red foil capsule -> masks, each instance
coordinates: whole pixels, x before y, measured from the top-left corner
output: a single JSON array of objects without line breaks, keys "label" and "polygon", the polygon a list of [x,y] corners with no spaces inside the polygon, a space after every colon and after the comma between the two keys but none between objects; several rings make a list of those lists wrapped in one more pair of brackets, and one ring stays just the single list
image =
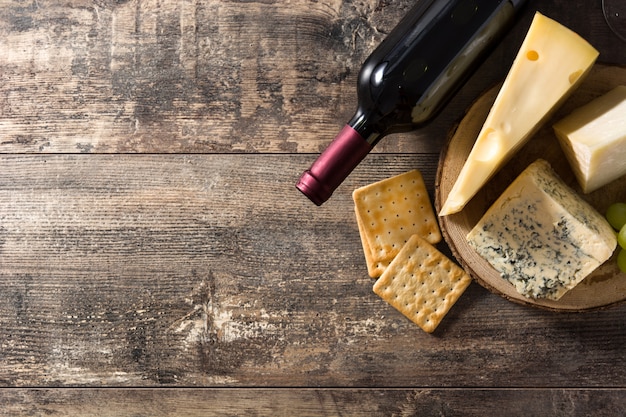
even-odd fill
[{"label": "red foil capsule", "polygon": [[371,151],[372,147],[357,131],[347,124],[307,171],[302,174],[296,186],[305,195],[318,206],[327,201],[335,190],[364,158]]}]

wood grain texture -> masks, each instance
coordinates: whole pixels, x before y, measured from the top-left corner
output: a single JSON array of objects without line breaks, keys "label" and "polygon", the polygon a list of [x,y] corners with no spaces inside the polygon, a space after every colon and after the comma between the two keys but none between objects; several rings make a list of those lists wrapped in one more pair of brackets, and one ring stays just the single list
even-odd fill
[{"label": "wood grain texture", "polygon": [[37,389],[0,390],[0,401],[4,406],[4,412],[25,415],[44,415],[53,417],[97,415],[103,417],[144,417],[179,416],[196,417],[252,415],[256,416],[289,417],[296,415],[304,417],[313,416],[327,417],[348,415],[357,417],[408,416],[434,417],[443,415],[452,417],[500,414],[502,410],[499,405],[504,398],[508,404],[506,415],[512,417],[541,417],[548,415],[555,417],[564,417],[590,415],[592,411],[595,417],[612,417],[620,414],[626,406],[626,400],[616,395],[620,392],[608,389],[594,390],[551,389],[547,390],[512,390],[476,389],[465,391],[449,389],[396,389],[390,390],[368,389],[244,389],[231,390],[217,389],[186,389],[164,390],[138,389],[95,389],[91,390],[69,389],[63,390]]},{"label": "wood grain texture", "polygon": [[[350,117],[345,97],[353,95],[355,74],[366,54],[380,41],[410,3],[399,2],[391,7],[372,1],[353,5],[339,1],[313,2],[298,0],[286,7],[282,2],[110,1],[76,1],[64,4],[3,2],[4,11],[0,17],[0,31],[3,35],[0,57],[4,102],[2,106],[2,151],[58,152],[291,152],[307,150],[306,137],[334,135],[335,116]],[[319,144],[307,149],[317,151]]]},{"label": "wood grain texture", "polygon": [[379,387],[429,386],[446,387],[621,387],[626,359],[625,306],[583,316],[550,314],[511,304],[473,284],[447,316],[435,335],[427,335],[374,295],[366,269],[352,207],[351,190],[362,182],[437,163],[434,157],[371,155],[326,207],[316,208],[293,190],[293,172],[307,157],[219,155],[106,155],[10,156],[1,156],[0,213],[2,239],[0,265],[0,351],[3,359],[0,380],[4,386],[270,386]]},{"label": "wood grain texture", "polygon": [[433,193],[439,152],[450,129],[478,95],[503,78],[535,10],[557,18],[589,39],[601,52],[602,62],[626,63],[625,49],[604,24],[599,2],[535,1],[491,56],[433,123],[417,132],[385,138],[323,207],[315,207],[295,190],[294,183],[350,116],[356,104],[355,83],[360,63],[413,4],[414,0],[315,1],[111,0],[57,2],[0,0],[0,307],[0,409],[8,415],[426,415],[486,415],[497,402],[509,410],[549,410],[552,415],[611,415],[623,408],[626,331],[625,306],[582,315],[549,313],[512,304],[473,283],[432,336],[426,334],[374,295],[365,268],[350,195],[354,188],[418,167]]}]

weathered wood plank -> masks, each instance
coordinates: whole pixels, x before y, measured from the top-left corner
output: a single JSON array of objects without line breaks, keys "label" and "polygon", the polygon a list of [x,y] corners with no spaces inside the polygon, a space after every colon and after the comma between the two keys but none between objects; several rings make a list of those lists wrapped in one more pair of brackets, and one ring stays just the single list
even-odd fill
[{"label": "weathered wood plank", "polygon": [[473,284],[433,335],[426,334],[374,295],[365,268],[350,195],[353,188],[415,167],[424,168],[432,191],[435,155],[370,155],[326,205],[316,208],[293,188],[300,167],[311,155],[10,155],[0,157],[0,321],[0,384],[4,386],[179,386],[334,387],[622,387],[626,360],[626,305],[582,315],[557,314],[514,305]]},{"label": "weathered wood plank", "polygon": [[[355,110],[355,78],[364,59],[414,2],[406,0],[392,2],[375,0],[359,2],[295,0],[286,5],[281,1],[246,2],[232,1],[111,1],[29,2],[0,0],[0,153],[36,152],[56,153],[181,152],[318,152],[326,146]],[[623,63],[626,59],[623,46],[604,23],[599,2],[584,2],[573,7],[569,2],[532,2],[517,26],[467,86],[433,124],[416,133],[395,136],[382,142],[376,152],[438,152],[452,123],[482,91],[504,76],[532,14],[537,8],[580,32],[601,50],[601,61]]]},{"label": "weathered wood plank", "polygon": [[132,416],[137,417],[185,416],[194,417],[255,415],[253,416],[365,416],[369,417],[384,416],[469,416],[502,415],[502,404],[506,403],[506,416],[543,417],[565,417],[578,416],[613,417],[621,414],[626,407],[626,396],[624,390],[599,389],[595,390],[554,389],[540,390],[525,389],[513,390],[398,389],[389,390],[369,389],[241,389],[65,389],[61,390],[41,389],[28,389],[0,390],[0,400],[4,413],[11,415],[42,415],[54,417],[96,415],[102,417]]},{"label": "weathered wood plank", "polygon": [[379,41],[409,2],[382,6],[375,11],[377,2],[372,1],[353,6],[340,1],[312,2],[299,0],[286,7],[282,2],[245,2],[147,1],[44,3],[3,2],[0,18],[0,71],[2,75],[2,152],[57,152],[171,152],[256,151],[289,152],[299,150],[298,138],[303,131],[312,136],[337,113],[348,116],[342,96],[352,89],[342,82],[353,75],[366,50]]}]

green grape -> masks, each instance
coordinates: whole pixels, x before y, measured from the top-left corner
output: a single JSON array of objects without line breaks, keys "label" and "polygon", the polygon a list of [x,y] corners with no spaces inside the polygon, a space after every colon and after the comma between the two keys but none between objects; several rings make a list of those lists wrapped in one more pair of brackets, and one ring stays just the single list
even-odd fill
[{"label": "green grape", "polygon": [[622,249],[626,249],[626,223],[620,230],[619,235],[618,233],[617,240],[619,245]]},{"label": "green grape", "polygon": [[619,268],[622,272],[626,273],[626,250],[624,249],[620,249],[620,251],[618,254],[617,259],[617,263]]},{"label": "green grape", "polygon": [[620,230],[626,223],[626,203],[614,203],[608,207],[606,214],[606,218],[611,225],[616,230]]}]

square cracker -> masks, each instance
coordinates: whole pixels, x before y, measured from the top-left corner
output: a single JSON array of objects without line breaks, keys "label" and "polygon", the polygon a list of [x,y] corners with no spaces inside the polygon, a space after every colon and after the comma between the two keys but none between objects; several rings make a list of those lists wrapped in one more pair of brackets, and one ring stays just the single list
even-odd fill
[{"label": "square cracker", "polygon": [[471,282],[471,278],[467,273],[429,243],[417,235],[413,235],[398,254],[385,270],[373,287],[374,292],[412,321],[428,333],[432,333]]},{"label": "square cracker", "polygon": [[409,238],[414,234],[418,234],[432,244],[438,243],[442,237],[434,211],[421,173],[417,169],[356,189],[353,193],[357,220],[370,276],[377,278],[397,254]]}]

